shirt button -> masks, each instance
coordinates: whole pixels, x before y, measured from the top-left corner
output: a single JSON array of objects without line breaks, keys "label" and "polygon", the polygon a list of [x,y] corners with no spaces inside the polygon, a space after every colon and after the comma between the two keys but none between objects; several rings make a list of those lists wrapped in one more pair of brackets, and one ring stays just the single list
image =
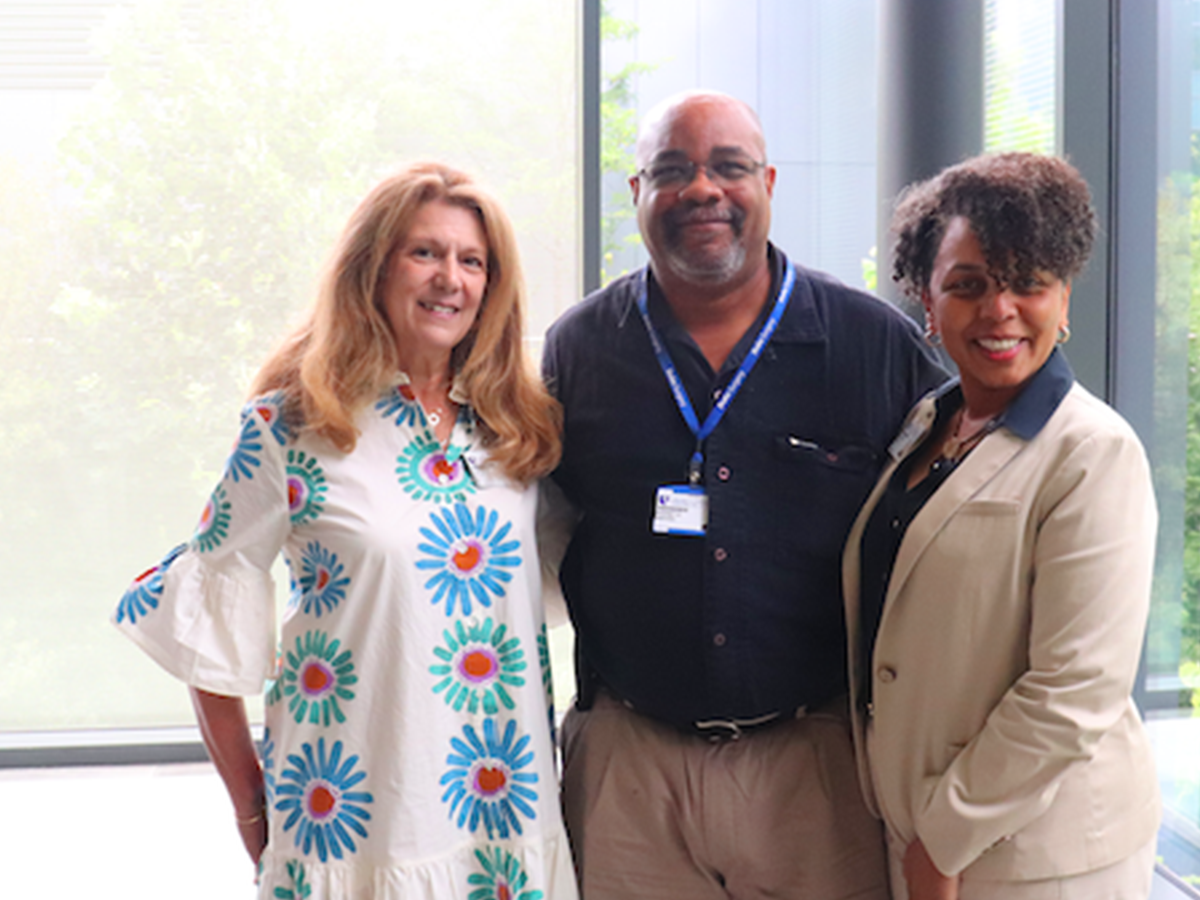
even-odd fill
[{"label": "shirt button", "polygon": [[897,676],[895,669],[889,666],[883,666],[878,669],[877,674],[880,681],[885,684],[894,682]]},{"label": "shirt button", "polygon": [[725,548],[719,547],[715,549],[713,554],[716,561],[721,562],[725,561],[728,557],[728,553]]},{"label": "shirt button", "polygon": [[717,470],[717,476],[720,481],[728,481],[731,475],[731,470],[726,466],[722,465]]},{"label": "shirt button", "polygon": [[718,647],[723,647],[726,643],[726,636],[722,633],[717,633],[713,638],[713,644]]}]

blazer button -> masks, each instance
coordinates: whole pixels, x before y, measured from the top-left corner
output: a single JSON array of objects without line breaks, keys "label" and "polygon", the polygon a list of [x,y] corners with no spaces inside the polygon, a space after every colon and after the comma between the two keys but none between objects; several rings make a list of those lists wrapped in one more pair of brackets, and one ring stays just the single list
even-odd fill
[{"label": "blazer button", "polygon": [[897,676],[895,669],[889,666],[882,666],[878,669],[877,674],[879,681],[886,684],[894,682]]}]

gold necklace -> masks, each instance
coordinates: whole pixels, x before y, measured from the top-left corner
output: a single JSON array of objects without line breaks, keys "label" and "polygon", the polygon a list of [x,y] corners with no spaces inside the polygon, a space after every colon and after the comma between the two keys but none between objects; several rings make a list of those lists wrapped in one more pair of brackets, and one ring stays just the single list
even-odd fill
[{"label": "gold necklace", "polygon": [[968,435],[960,436],[959,432],[965,419],[965,407],[960,407],[955,414],[953,427],[950,434],[943,443],[935,462],[947,462],[956,464],[988,434],[996,427],[997,419],[994,417],[986,421]]}]

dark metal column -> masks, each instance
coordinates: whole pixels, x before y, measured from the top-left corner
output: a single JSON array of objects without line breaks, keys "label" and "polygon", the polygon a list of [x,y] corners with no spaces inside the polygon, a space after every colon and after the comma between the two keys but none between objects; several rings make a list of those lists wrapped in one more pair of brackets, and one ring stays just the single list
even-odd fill
[{"label": "dark metal column", "polygon": [[935,175],[939,170],[982,151],[984,130],[984,23],[983,0],[879,0],[879,61],[877,182],[878,212],[877,240],[878,284],[880,295],[895,300],[899,295],[891,281],[891,241],[888,229],[896,195],[906,184]]},{"label": "dark metal column", "polygon": [[601,0],[581,0],[581,87],[580,120],[581,159],[582,281],[583,295],[600,288],[602,239],[601,234],[601,30]]},{"label": "dark metal column", "polygon": [[[1080,170],[1090,186],[1101,229],[1088,267],[1074,282],[1071,304],[1072,340],[1066,351],[1078,379],[1094,393],[1112,402],[1114,395],[1112,358],[1115,345],[1114,306],[1117,272],[1117,243],[1120,223],[1117,217],[1117,175],[1118,5],[1118,0],[1060,0],[1058,103],[1058,149]],[[1136,106],[1153,117],[1153,88]],[[1153,285],[1153,251],[1151,255],[1149,284]],[[1147,231],[1153,244],[1153,215]],[[1145,140],[1146,149],[1153,155],[1153,141]],[[1153,213],[1153,186],[1147,195]],[[1147,68],[1152,79],[1154,66],[1152,60]]]}]

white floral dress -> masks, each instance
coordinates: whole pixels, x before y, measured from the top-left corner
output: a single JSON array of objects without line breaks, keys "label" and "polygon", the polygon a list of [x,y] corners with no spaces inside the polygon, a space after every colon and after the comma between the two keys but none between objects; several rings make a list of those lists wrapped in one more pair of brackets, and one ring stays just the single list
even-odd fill
[{"label": "white floral dress", "polygon": [[[476,900],[572,900],[577,893],[559,806],[553,747],[550,677],[535,534],[536,488],[517,486],[498,475],[474,440],[473,416],[465,404],[444,451],[403,379],[358,417],[360,437],[352,454],[342,453],[317,436],[289,431],[277,394],[260,398],[245,408],[239,438],[193,538],[131,584],[114,615],[114,622],[167,670],[189,684],[216,693],[245,696],[266,688],[266,729],[261,747],[269,817],[269,843],[262,860],[259,897],[282,900],[426,898]],[[292,591],[277,647],[271,563],[281,550],[290,571]]]}]

